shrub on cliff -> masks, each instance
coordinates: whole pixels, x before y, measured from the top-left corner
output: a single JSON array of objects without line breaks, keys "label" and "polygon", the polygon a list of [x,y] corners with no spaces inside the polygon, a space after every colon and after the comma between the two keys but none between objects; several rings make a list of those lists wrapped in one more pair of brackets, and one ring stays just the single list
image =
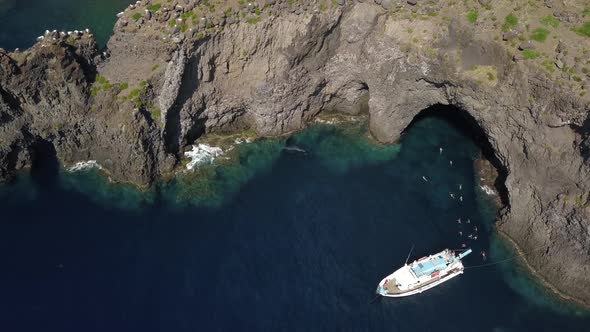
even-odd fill
[{"label": "shrub on cliff", "polygon": [[537,28],[539,29],[535,29],[530,37],[530,39],[534,40],[538,42],[544,42],[549,34],[550,33],[549,30],[542,28]]},{"label": "shrub on cliff", "polygon": [[525,59],[534,59],[540,56],[540,54],[538,51],[530,49],[523,49],[521,53]]},{"label": "shrub on cliff", "polygon": [[580,27],[576,28],[575,27],[575,32],[581,36],[590,37],[590,21],[585,23]]},{"label": "shrub on cliff", "polygon": [[515,28],[518,24],[518,18],[514,15],[512,13],[508,15],[507,15],[502,26],[502,31],[507,32]]},{"label": "shrub on cliff", "polygon": [[154,13],[158,11],[161,7],[161,4],[156,3],[156,4],[149,5],[147,8],[147,10],[152,12]]},{"label": "shrub on cliff", "polygon": [[540,22],[541,24],[551,26],[555,28],[559,26],[560,23],[557,19],[550,15],[548,15],[540,20]]},{"label": "shrub on cliff", "polygon": [[479,13],[478,12],[476,9],[471,9],[467,14],[466,16],[468,21],[473,24],[475,24],[477,21]]}]

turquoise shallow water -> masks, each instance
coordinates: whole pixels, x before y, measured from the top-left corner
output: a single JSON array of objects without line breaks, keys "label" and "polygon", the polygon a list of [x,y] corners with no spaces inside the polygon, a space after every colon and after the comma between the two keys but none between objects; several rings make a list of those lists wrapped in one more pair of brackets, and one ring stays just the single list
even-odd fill
[{"label": "turquoise shallow water", "polygon": [[115,15],[131,3],[136,2],[128,0],[5,0],[0,0],[0,47],[10,50],[17,48],[25,49],[35,42],[37,37],[43,34],[45,30],[55,30],[62,31],[91,29],[100,45],[104,46],[112,32],[113,25],[116,20]]},{"label": "turquoise shallow water", "polygon": [[[144,194],[125,186],[112,186],[94,172],[70,174],[41,167],[8,186],[1,187],[0,258],[4,265],[0,277],[0,326],[9,331],[38,331],[50,326],[57,331],[334,330],[383,331],[586,331],[590,316],[550,297],[512,263],[467,270],[465,274],[421,295],[400,299],[384,299],[371,303],[377,282],[402,264],[410,245],[415,244],[413,258],[467,242],[476,253],[464,259],[467,267],[483,263],[477,253],[485,249],[495,259],[511,255],[490,232],[496,208],[476,187],[472,164],[480,150],[464,133],[442,118],[428,117],[413,125],[398,145],[378,146],[366,138],[363,124],[339,128],[319,124],[286,140],[263,140],[239,147],[233,163],[204,170],[205,180],[184,178],[172,184],[160,184]],[[479,226],[478,241],[469,241],[457,231],[472,232],[471,226]],[[308,153],[291,153],[281,147],[296,144]],[[463,196],[463,203],[450,198],[449,191]],[[458,217],[471,219],[470,225],[456,223]]]}]

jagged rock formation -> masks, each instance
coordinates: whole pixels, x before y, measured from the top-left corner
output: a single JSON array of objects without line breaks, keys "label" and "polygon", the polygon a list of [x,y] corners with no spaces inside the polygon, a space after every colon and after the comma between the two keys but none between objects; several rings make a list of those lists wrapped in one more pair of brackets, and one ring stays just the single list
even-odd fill
[{"label": "jagged rock formation", "polygon": [[[268,15],[255,22],[239,15],[224,17],[224,22],[212,20],[219,28],[174,29],[162,36],[161,23],[187,12],[188,5],[172,12],[163,9],[130,23],[131,13],[122,13],[105,55],[99,54],[89,33],[71,38],[50,34],[25,53],[0,53],[0,177],[4,178],[35,161],[35,147],[41,142],[52,144],[63,164],[94,158],[109,171],[113,179],[147,185],[158,176],[172,172],[184,149],[204,133],[253,129],[260,135],[280,135],[300,130],[322,110],[340,110],[348,113],[369,112],[371,134],[382,143],[395,142],[416,115],[433,104],[453,105],[481,129],[493,149],[494,161],[506,181],[502,192],[505,205],[498,226],[521,246],[532,266],[561,292],[590,304],[590,223],[588,205],[590,186],[588,100],[514,59],[500,43],[477,35],[462,19],[455,20],[442,27],[433,22],[394,17],[383,8],[393,7],[393,1],[339,1],[333,9],[320,10],[312,4],[286,11],[284,2],[269,1]],[[416,30],[414,37],[408,36],[408,29]]]}]

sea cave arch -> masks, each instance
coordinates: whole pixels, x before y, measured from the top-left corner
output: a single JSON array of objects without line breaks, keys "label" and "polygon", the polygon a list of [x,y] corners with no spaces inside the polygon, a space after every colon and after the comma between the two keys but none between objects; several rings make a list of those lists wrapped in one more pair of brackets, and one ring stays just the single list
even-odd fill
[{"label": "sea cave arch", "polygon": [[486,132],[477,120],[467,111],[459,107],[452,105],[435,104],[418,112],[402,132],[402,136],[405,133],[417,123],[425,118],[434,117],[442,119],[448,122],[457,130],[474,142],[481,152],[481,157],[492,165],[497,175],[493,183],[494,188],[497,192],[499,197],[499,201],[502,207],[509,207],[509,193],[506,185],[506,181],[508,174],[508,169],[498,156],[498,152],[494,148]]}]

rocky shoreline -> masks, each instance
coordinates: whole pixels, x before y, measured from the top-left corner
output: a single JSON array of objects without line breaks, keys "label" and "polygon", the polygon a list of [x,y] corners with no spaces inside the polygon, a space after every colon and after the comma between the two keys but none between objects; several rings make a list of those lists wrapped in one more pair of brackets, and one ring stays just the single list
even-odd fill
[{"label": "rocky shoreline", "polygon": [[500,230],[498,234],[503,241],[512,247],[517,254],[516,264],[520,264],[524,269],[538,281],[550,294],[561,300],[581,308],[588,308],[589,306],[587,302],[576,297],[567,294],[557,288],[551,283],[528,262],[526,258],[526,254],[508,234]]},{"label": "rocky shoreline", "polygon": [[52,154],[67,167],[82,161],[95,160],[115,180],[146,186],[161,176],[169,176],[185,164],[184,155],[201,135],[213,133],[223,134],[249,130],[260,136],[284,135],[301,129],[325,110],[337,110],[348,115],[368,112],[370,133],[381,143],[394,143],[417,115],[432,105],[448,105],[465,117],[490,147],[492,163],[505,178],[505,203],[496,226],[517,243],[531,266],[559,292],[590,305],[590,202],[589,126],[590,52],[584,30],[586,18],[583,0],[566,5],[548,0],[542,4],[516,1],[483,1],[468,6],[454,1],[281,1],[267,0],[255,2],[227,1],[222,4],[195,0],[167,1],[141,0],[121,13],[105,52],[99,51],[90,31],[47,31],[29,50],[10,52],[0,49],[0,179],[7,179],[20,169],[32,165],[40,154]]}]

